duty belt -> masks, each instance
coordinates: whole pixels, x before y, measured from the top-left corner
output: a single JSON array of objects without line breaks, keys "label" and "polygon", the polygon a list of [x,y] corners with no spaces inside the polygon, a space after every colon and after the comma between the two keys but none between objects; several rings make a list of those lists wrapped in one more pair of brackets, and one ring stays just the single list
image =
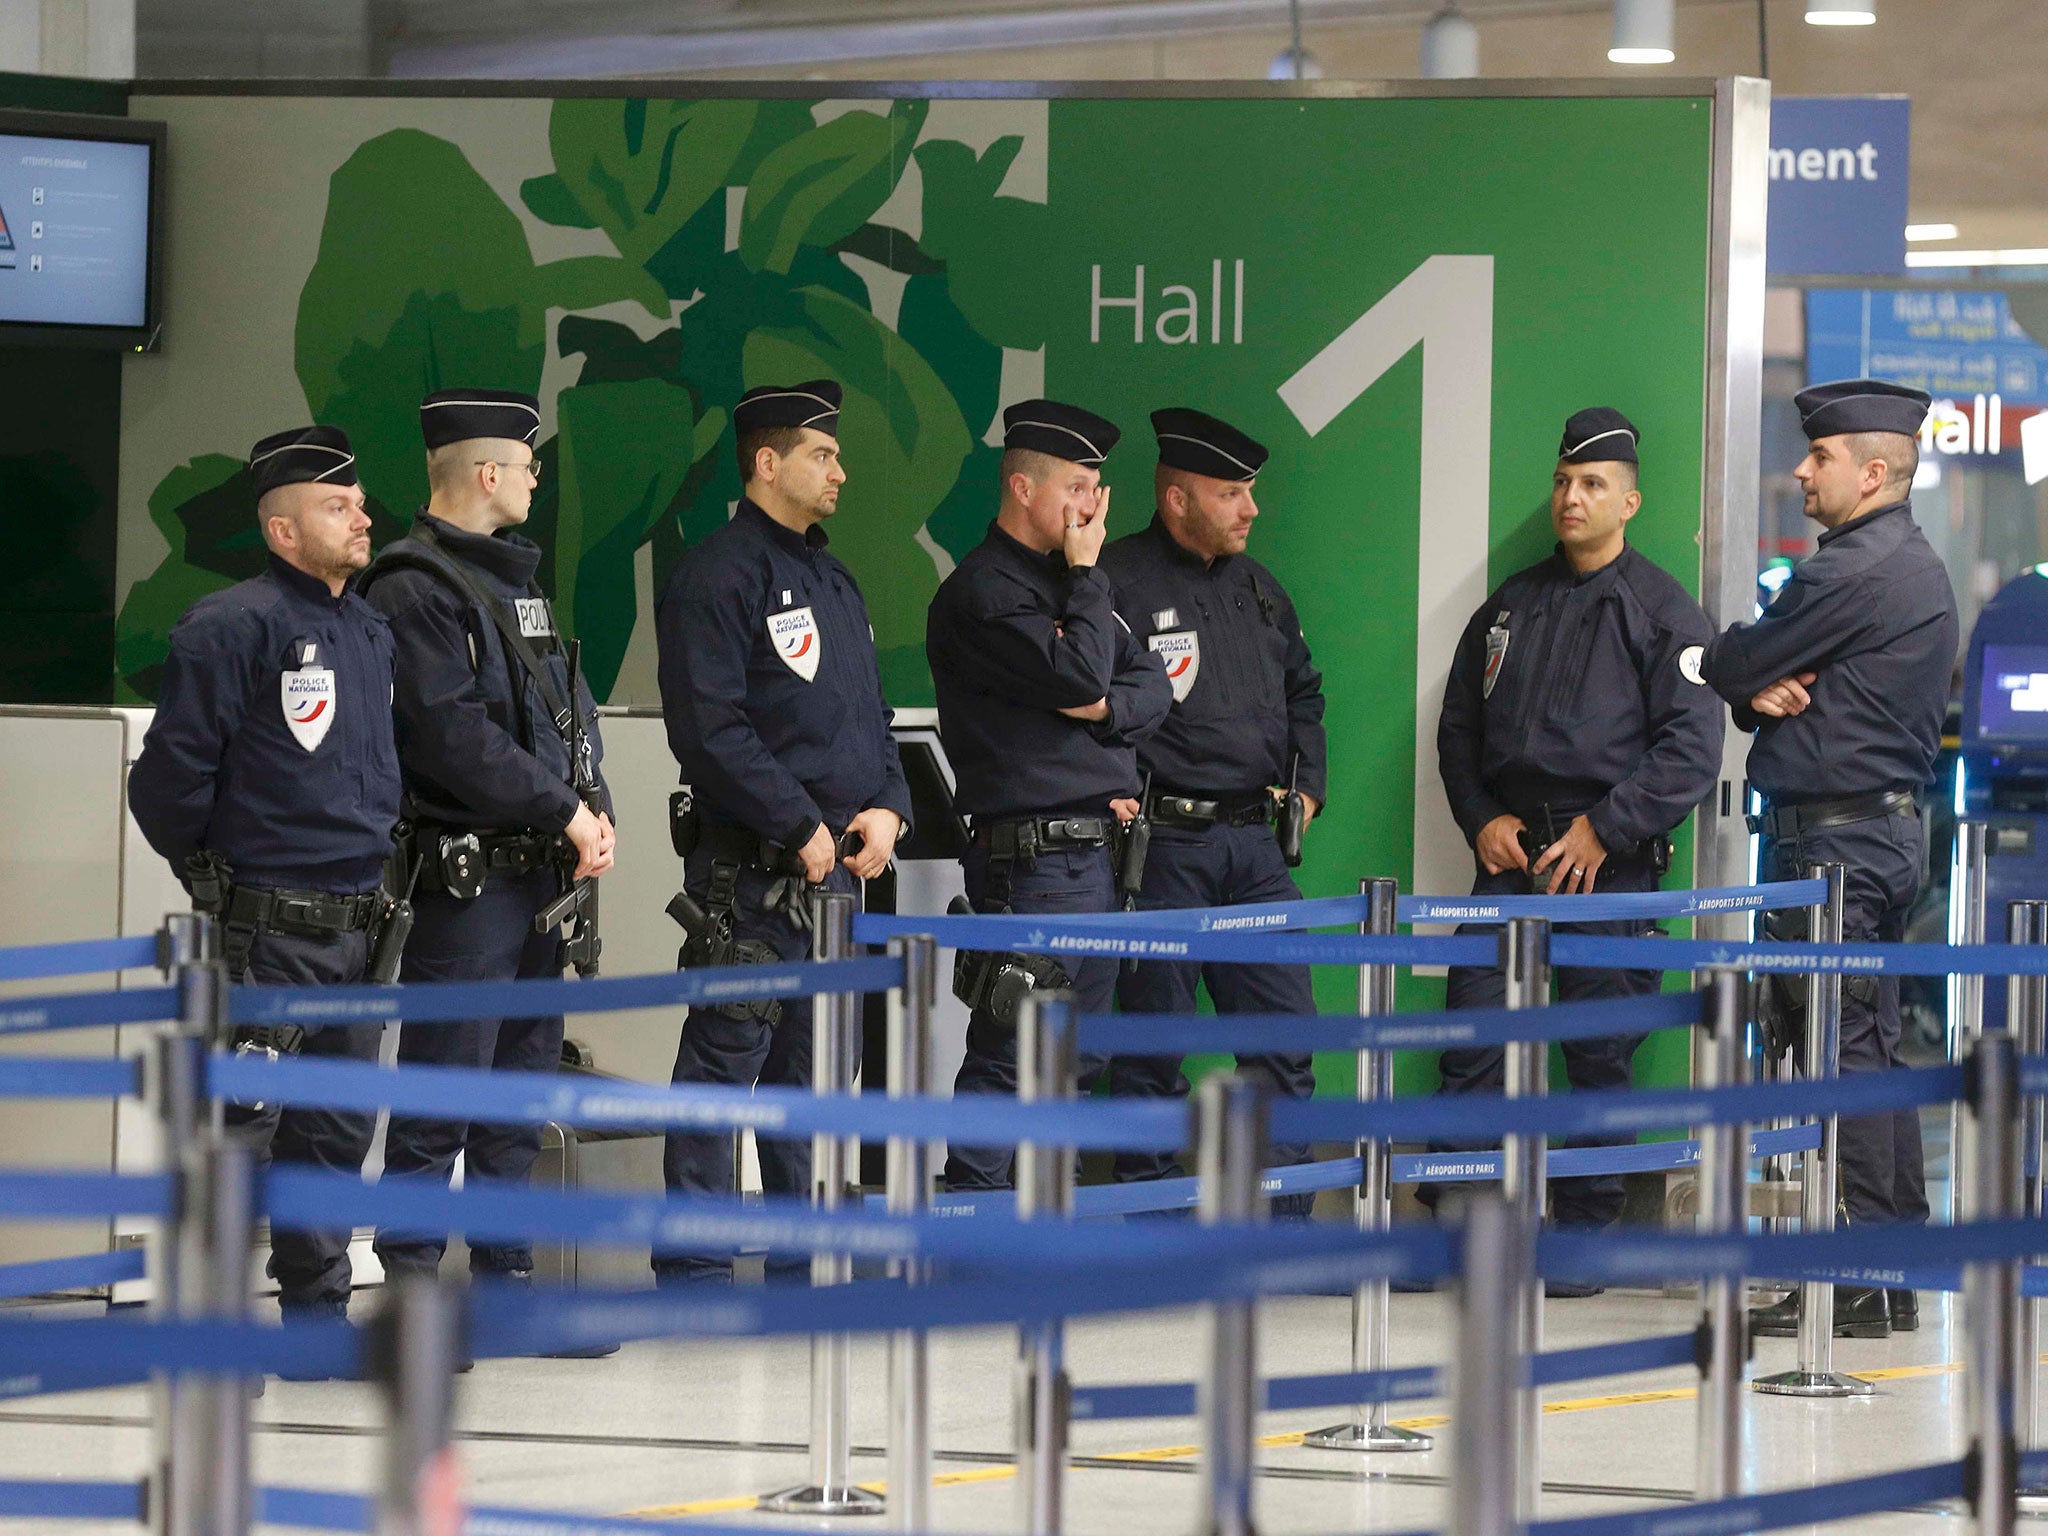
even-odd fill
[{"label": "duty belt", "polygon": [[699,848],[710,854],[715,862],[729,863],[777,874],[801,874],[804,868],[801,858],[794,849],[755,834],[743,827],[729,823],[706,822],[702,827]]},{"label": "duty belt", "polygon": [[1032,860],[1039,851],[1055,848],[1106,847],[1118,829],[1114,818],[1103,816],[1009,818],[976,823],[973,836],[975,846],[987,849],[994,858],[1024,861]]},{"label": "duty belt", "polygon": [[266,930],[309,937],[369,929],[382,906],[383,898],[377,891],[358,895],[342,895],[306,890],[258,888],[237,885],[229,898],[225,915],[226,925],[254,930]]},{"label": "duty belt", "polygon": [[1769,806],[1760,814],[1745,817],[1749,830],[1777,841],[1791,840],[1805,834],[1893,815],[1913,815],[1918,812],[1913,792],[1897,790],[1786,805]]},{"label": "duty belt", "polygon": [[1202,829],[1221,823],[1234,827],[1271,824],[1276,804],[1270,794],[1259,792],[1254,795],[1186,795],[1158,790],[1146,800],[1146,813],[1158,825]]}]

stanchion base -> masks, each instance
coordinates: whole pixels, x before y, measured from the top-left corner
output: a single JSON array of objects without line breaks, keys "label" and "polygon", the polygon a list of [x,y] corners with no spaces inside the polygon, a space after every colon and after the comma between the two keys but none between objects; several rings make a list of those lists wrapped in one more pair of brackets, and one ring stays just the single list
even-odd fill
[{"label": "stanchion base", "polygon": [[819,1516],[848,1515],[879,1515],[885,1511],[885,1498],[865,1489],[851,1486],[839,1489],[827,1489],[815,1486],[801,1486],[764,1496],[757,1502],[757,1510],[768,1513]]},{"label": "stanchion base", "polygon": [[1870,1384],[1856,1378],[1830,1372],[1825,1373],[1796,1370],[1751,1380],[1751,1390],[1769,1395],[1781,1395],[1810,1398],[1843,1398],[1873,1395],[1876,1389]]},{"label": "stanchion base", "polygon": [[1305,1434],[1301,1443],[1306,1448],[1364,1452],[1414,1452],[1431,1450],[1435,1442],[1430,1435],[1390,1425],[1347,1423]]}]

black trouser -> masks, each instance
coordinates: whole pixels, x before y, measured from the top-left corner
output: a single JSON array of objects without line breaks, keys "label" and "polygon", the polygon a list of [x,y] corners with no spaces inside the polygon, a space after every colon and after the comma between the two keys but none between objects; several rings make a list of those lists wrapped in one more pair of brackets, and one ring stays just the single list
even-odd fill
[{"label": "black trouser", "polygon": [[[1644,1036],[1629,1035],[1560,1042],[1567,1078],[1574,1089],[1589,1090],[1631,1087],[1633,1057]],[[1626,1188],[1620,1174],[1550,1180],[1553,1219],[1561,1226],[1596,1228],[1612,1224],[1621,1214]],[[1566,1002],[1655,995],[1661,988],[1661,971],[1560,968],[1555,971],[1557,999]],[[1505,1049],[1493,1046],[1445,1050],[1439,1060],[1442,1094],[1500,1093],[1505,1087]],[[1454,1009],[1501,1006],[1505,1000],[1505,979],[1498,966],[1450,968],[1447,1006]],[[1658,888],[1658,876],[1646,856],[1608,857],[1596,874],[1596,893],[1646,892]],[[1476,874],[1473,896],[1529,895],[1541,889],[1519,869],[1488,875],[1482,866]],[[1555,932],[1624,937],[1648,936],[1660,932],[1652,921],[1634,920],[1556,924]],[[1418,1195],[1432,1209],[1477,1186],[1447,1182],[1421,1184]],[[1469,1151],[1499,1145],[1497,1136],[1431,1143],[1434,1151]],[[1635,1137],[1622,1134],[1568,1138],[1566,1147],[1626,1145]],[[1460,933],[1497,935],[1498,926],[1465,924]]]},{"label": "black trouser", "polygon": [[[1233,827],[1221,822],[1195,830],[1154,823],[1138,904],[1141,911],[1299,900],[1301,893],[1289,873],[1269,822]],[[1148,961],[1124,966],[1115,990],[1123,1013],[1192,1013],[1198,985],[1206,985],[1217,1013],[1313,1014],[1316,1010],[1310,971],[1306,967],[1271,964]],[[1189,1088],[1178,1057],[1119,1057],[1110,1062],[1112,1092],[1140,1096],[1184,1096]],[[1308,1098],[1314,1091],[1313,1057],[1307,1052],[1238,1054],[1239,1070],[1266,1079],[1280,1097]],[[1276,1166],[1308,1161],[1311,1149],[1304,1144],[1274,1146],[1270,1157]],[[1314,1194],[1281,1196],[1272,1203],[1276,1214],[1302,1214],[1313,1204]]]},{"label": "black trouser", "polygon": [[[258,1108],[229,1104],[223,1120],[231,1139],[251,1149],[259,1172],[273,1161],[359,1175],[374,1135],[375,1113],[267,1104]],[[257,932],[236,981],[262,986],[357,985],[367,978],[367,939],[362,931],[305,936],[265,930]],[[348,1230],[296,1230],[272,1227],[269,1272],[279,1283],[281,1304],[288,1313],[344,1313],[352,1287]],[[307,1059],[376,1060],[383,1025],[319,1027],[307,1031],[298,1054]]]},{"label": "black trouser", "polygon": [[[1835,862],[1845,865],[1845,940],[1850,943],[1902,941],[1908,912],[1918,890],[1922,831],[1917,814],[1873,818],[1784,840],[1764,839],[1761,852],[1762,879],[1769,881],[1805,878],[1808,865]],[[1842,1201],[1851,1224],[1925,1223],[1929,1216],[1918,1110],[1902,1109],[1886,1114],[1841,1118],[1837,1137]],[[1838,1065],[1843,1074],[1878,1072],[1901,1066],[1899,984],[1894,976],[1844,977]]]},{"label": "black trouser", "polygon": [[[549,868],[518,875],[492,875],[480,895],[466,900],[440,891],[422,891],[415,899],[416,922],[403,957],[402,982],[488,982],[559,977],[562,969],[560,933],[535,934],[532,918],[560,892],[559,874]],[[465,1185],[525,1183],[540,1149],[542,1127],[393,1115],[386,1134],[385,1177],[447,1182],[458,1154],[463,1157]],[[525,1017],[494,1017],[403,1025],[398,1052],[399,1063],[549,1074],[559,1069],[564,1024],[561,1014]],[[445,1249],[447,1236],[379,1229],[375,1247],[389,1275],[436,1272]],[[471,1242],[469,1266],[475,1274],[531,1271],[534,1261],[530,1243],[487,1243]]]},{"label": "black trouser", "polygon": [[[1110,851],[1102,847],[1063,847],[1038,851],[1033,865],[1015,864],[1009,869],[1007,907],[1018,914],[1081,914],[1111,911],[1118,906]],[[1015,1094],[1017,1079],[1017,1033],[979,1008],[970,1016],[965,1055],[954,1084],[955,1096],[980,1093]],[[950,1143],[944,1177],[948,1190],[1008,1189],[1012,1181],[1013,1147]],[[1113,1001],[1119,962],[1115,957],[1062,955],[1060,959],[1081,1013],[1107,1013]],[[990,891],[990,859],[985,849],[973,848],[963,861],[966,892],[977,911],[1001,911],[1006,904]],[[1169,1154],[1133,1151],[1115,1154],[1112,1173],[1117,1183],[1156,1178],[1174,1165]],[[1105,1063],[1101,1056],[1081,1055],[1078,1064],[1084,1093],[1102,1073]],[[1112,1075],[1111,1092],[1136,1091]]]},{"label": "black trouser", "polygon": [[[813,1010],[811,994],[781,998],[779,1019],[773,1024],[751,1014],[732,1018],[722,1006],[693,1006],[685,1018],[672,1075],[673,1083],[810,1087],[812,1082]],[[668,1134],[664,1148],[666,1188],[675,1193],[726,1195],[735,1192],[734,1139],[730,1131]],[[757,868],[741,868],[737,884],[734,939],[764,941],[784,961],[801,961],[812,952],[812,934],[763,902],[770,887],[782,878]],[[764,1193],[808,1196],[811,1177],[811,1143],[809,1137],[782,1139],[756,1136]],[[654,1253],[653,1267],[659,1283],[730,1278],[730,1257],[672,1252]],[[713,858],[701,849],[686,860],[685,887],[702,904],[711,882]],[[797,1280],[807,1272],[808,1260],[796,1255],[770,1255],[768,1268],[775,1279]],[[822,889],[845,892],[855,888],[851,873],[836,863]],[[850,1045],[857,1062],[861,1042],[857,1031]]]}]

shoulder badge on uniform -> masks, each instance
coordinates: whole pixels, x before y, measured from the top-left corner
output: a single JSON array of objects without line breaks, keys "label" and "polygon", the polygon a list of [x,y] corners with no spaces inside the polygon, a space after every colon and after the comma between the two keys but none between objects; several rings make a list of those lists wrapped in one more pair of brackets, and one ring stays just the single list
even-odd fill
[{"label": "shoulder badge on uniform", "polygon": [[1148,642],[1149,648],[1160,655],[1171,685],[1175,702],[1185,701],[1199,674],[1200,660],[1199,636],[1193,629],[1150,635]]},{"label": "shoulder badge on uniform", "polygon": [[1501,611],[1486,635],[1486,654],[1482,695],[1489,698],[1497,682],[1511,637],[1507,623],[1508,611]]},{"label": "shoulder badge on uniform", "polygon": [[309,753],[317,750],[332,725],[336,707],[335,677],[332,669],[317,666],[317,644],[306,644],[301,649],[301,666],[281,671],[281,701],[286,724],[299,745]]},{"label": "shoulder badge on uniform", "polygon": [[1703,667],[1704,647],[1700,645],[1692,645],[1683,649],[1678,656],[1678,667],[1683,677],[1692,684],[1704,686]]},{"label": "shoulder badge on uniform", "polygon": [[1152,627],[1156,630],[1170,630],[1176,627],[1178,623],[1177,609],[1172,606],[1154,612],[1152,616]]},{"label": "shoulder badge on uniform", "polygon": [[806,606],[768,616],[766,621],[768,633],[777,655],[798,676],[806,682],[815,681],[821,647],[821,638],[812,607]]}]

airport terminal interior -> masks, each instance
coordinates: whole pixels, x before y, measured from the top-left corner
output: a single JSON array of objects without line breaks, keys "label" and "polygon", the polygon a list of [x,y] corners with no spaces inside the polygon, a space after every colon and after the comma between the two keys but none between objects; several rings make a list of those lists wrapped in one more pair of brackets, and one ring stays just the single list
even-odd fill
[{"label": "airport terminal interior", "polygon": [[1769,1530],[2013,1536],[2048,1509],[2048,476],[2048,3],[2019,0],[0,0],[0,996],[0,1536],[245,1536],[253,1528],[492,1536],[878,1531],[967,1536],[1734,1536]]}]

